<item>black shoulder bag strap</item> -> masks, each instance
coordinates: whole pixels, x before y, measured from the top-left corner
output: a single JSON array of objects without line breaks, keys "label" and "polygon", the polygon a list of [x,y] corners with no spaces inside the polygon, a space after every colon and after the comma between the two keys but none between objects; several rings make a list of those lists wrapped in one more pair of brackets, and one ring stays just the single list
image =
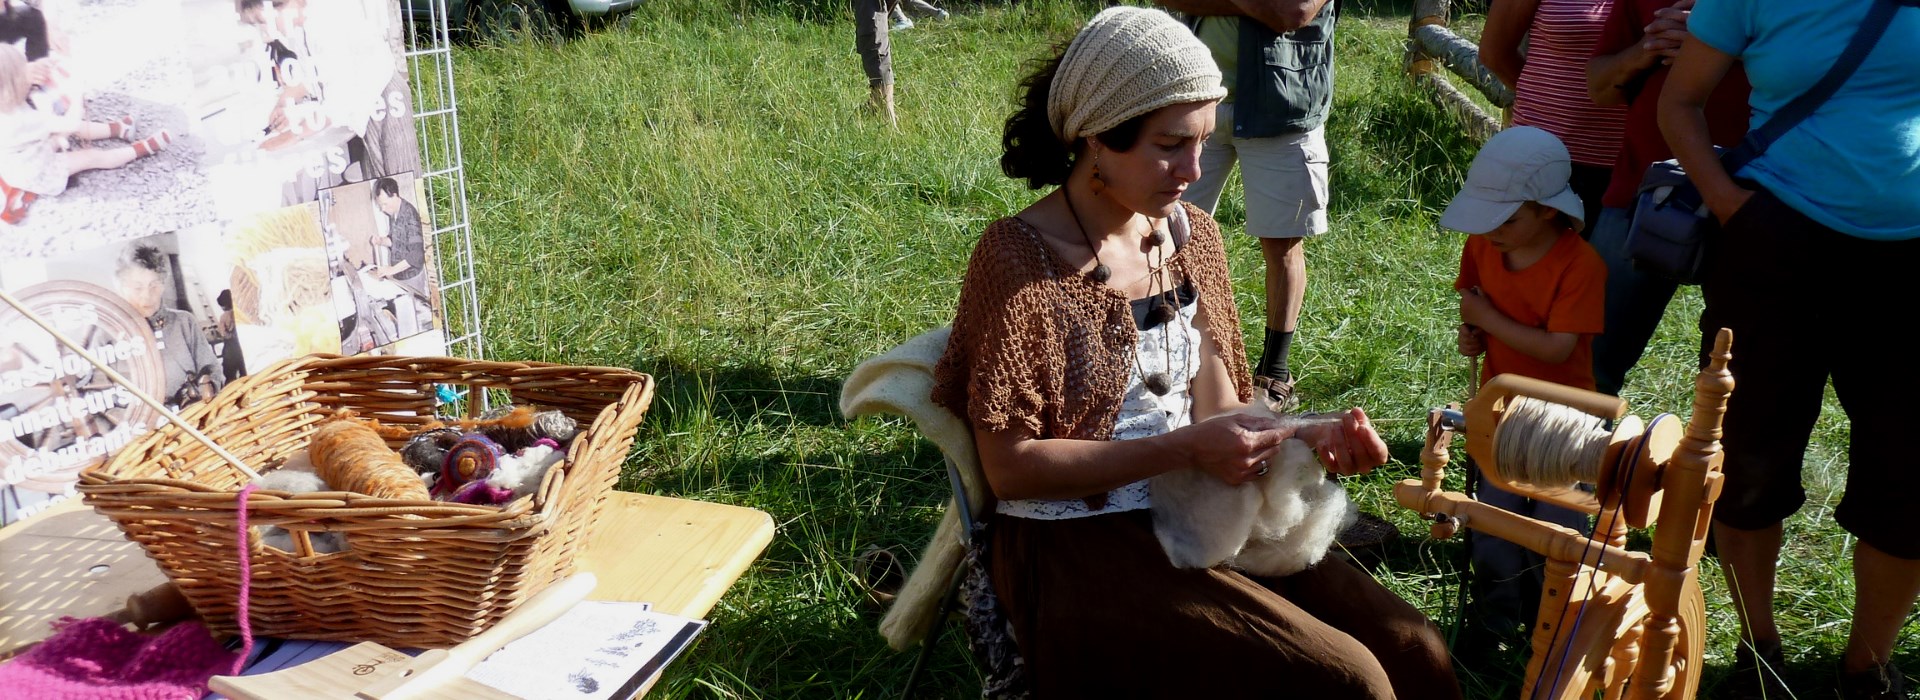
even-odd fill
[{"label": "black shoulder bag strap", "polygon": [[1836,62],[1818,83],[1777,111],[1764,125],[1749,132],[1740,144],[1723,155],[1722,164],[1729,176],[1733,176],[1743,167],[1762,154],[1779,138],[1818,109],[1851,77],[1887,30],[1895,13],[1901,5],[1920,6],[1920,0],[1874,0],[1873,5]]}]

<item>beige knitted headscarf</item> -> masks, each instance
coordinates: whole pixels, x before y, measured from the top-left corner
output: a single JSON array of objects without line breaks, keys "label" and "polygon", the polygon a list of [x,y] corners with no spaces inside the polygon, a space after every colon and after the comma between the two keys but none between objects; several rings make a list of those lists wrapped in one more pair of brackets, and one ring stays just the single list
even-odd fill
[{"label": "beige knitted headscarf", "polygon": [[1067,49],[1051,83],[1048,101],[1048,118],[1055,135],[1067,144],[1080,137],[1100,134],[1132,118],[1171,105],[1216,100],[1226,96],[1221,73],[1208,49],[1188,28],[1162,11],[1117,5],[1102,11],[1081,29]]}]

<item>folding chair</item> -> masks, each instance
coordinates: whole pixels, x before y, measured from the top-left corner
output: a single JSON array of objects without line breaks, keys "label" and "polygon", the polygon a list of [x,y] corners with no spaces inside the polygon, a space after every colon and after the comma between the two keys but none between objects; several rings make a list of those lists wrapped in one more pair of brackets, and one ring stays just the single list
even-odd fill
[{"label": "folding chair", "polygon": [[882,413],[906,416],[914,421],[921,433],[941,450],[953,493],[925,551],[878,627],[892,648],[902,652],[916,642],[923,644],[901,694],[909,698],[925,663],[932,654],[941,628],[957,601],[964,559],[976,521],[994,504],[991,491],[980,468],[969,423],[931,400],[934,366],[946,349],[950,328],[942,327],[914,338],[856,368],[842,388],[840,411],[849,418]]}]

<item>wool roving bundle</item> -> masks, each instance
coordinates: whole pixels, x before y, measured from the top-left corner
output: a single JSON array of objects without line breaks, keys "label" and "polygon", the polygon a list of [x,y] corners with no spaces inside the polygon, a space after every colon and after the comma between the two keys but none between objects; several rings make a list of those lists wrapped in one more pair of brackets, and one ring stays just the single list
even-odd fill
[{"label": "wool roving bundle", "polygon": [[566,455],[552,439],[541,438],[536,444],[503,459],[496,470],[486,478],[486,482],[496,488],[511,492],[514,497],[525,496],[537,489],[550,468],[561,462]]},{"label": "wool roving bundle", "polygon": [[403,461],[417,472],[426,475],[438,475],[446,461],[447,454],[463,435],[459,429],[436,424],[439,427],[432,427],[412,435],[400,451]]},{"label": "wool roving bundle", "polygon": [[483,434],[476,433],[460,437],[446,454],[440,475],[431,491],[436,494],[448,494],[456,492],[470,483],[484,481],[493,473],[506,451],[497,443]]},{"label": "wool roving bundle", "polygon": [[340,415],[322,424],[313,437],[309,450],[317,474],[331,487],[337,490],[356,492],[379,498],[430,500],[429,491],[417,473],[405,464],[397,453],[389,448],[372,426],[345,411]]},{"label": "wool roving bundle", "polygon": [[538,411],[526,406],[501,406],[485,413],[476,421],[459,421],[464,429],[483,433],[500,444],[505,451],[514,453],[533,445],[542,438],[550,439],[561,445],[569,444],[579,431],[578,423],[557,410]]},{"label": "wool roving bundle", "polygon": [[[1154,531],[1173,565],[1183,568],[1208,568],[1225,563],[1255,575],[1282,576],[1302,571],[1322,559],[1338,533],[1357,516],[1340,483],[1328,479],[1313,449],[1300,439],[1287,439],[1271,461],[1268,473],[1240,486],[1229,485],[1211,474],[1195,469],[1174,470],[1153,478],[1150,483]],[[1276,415],[1257,403],[1239,412],[1262,415]]]},{"label": "wool roving bundle", "polygon": [[[260,490],[293,493],[307,493],[325,491],[330,487],[316,474],[309,453],[296,451],[278,468],[264,474],[255,483]],[[288,552],[296,551],[293,533],[282,527],[269,525],[261,528],[261,540],[263,544]],[[310,534],[309,541],[315,553],[330,553],[345,550],[345,544],[341,534],[333,532],[316,532]]]}]

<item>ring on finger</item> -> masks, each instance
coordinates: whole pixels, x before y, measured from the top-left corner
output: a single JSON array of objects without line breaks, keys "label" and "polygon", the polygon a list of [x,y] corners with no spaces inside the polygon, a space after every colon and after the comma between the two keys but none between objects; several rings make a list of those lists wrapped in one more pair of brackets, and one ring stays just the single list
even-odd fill
[{"label": "ring on finger", "polygon": [[1254,473],[1255,477],[1264,476],[1269,472],[1269,460],[1263,460],[1257,464],[1259,464],[1259,468]]}]

